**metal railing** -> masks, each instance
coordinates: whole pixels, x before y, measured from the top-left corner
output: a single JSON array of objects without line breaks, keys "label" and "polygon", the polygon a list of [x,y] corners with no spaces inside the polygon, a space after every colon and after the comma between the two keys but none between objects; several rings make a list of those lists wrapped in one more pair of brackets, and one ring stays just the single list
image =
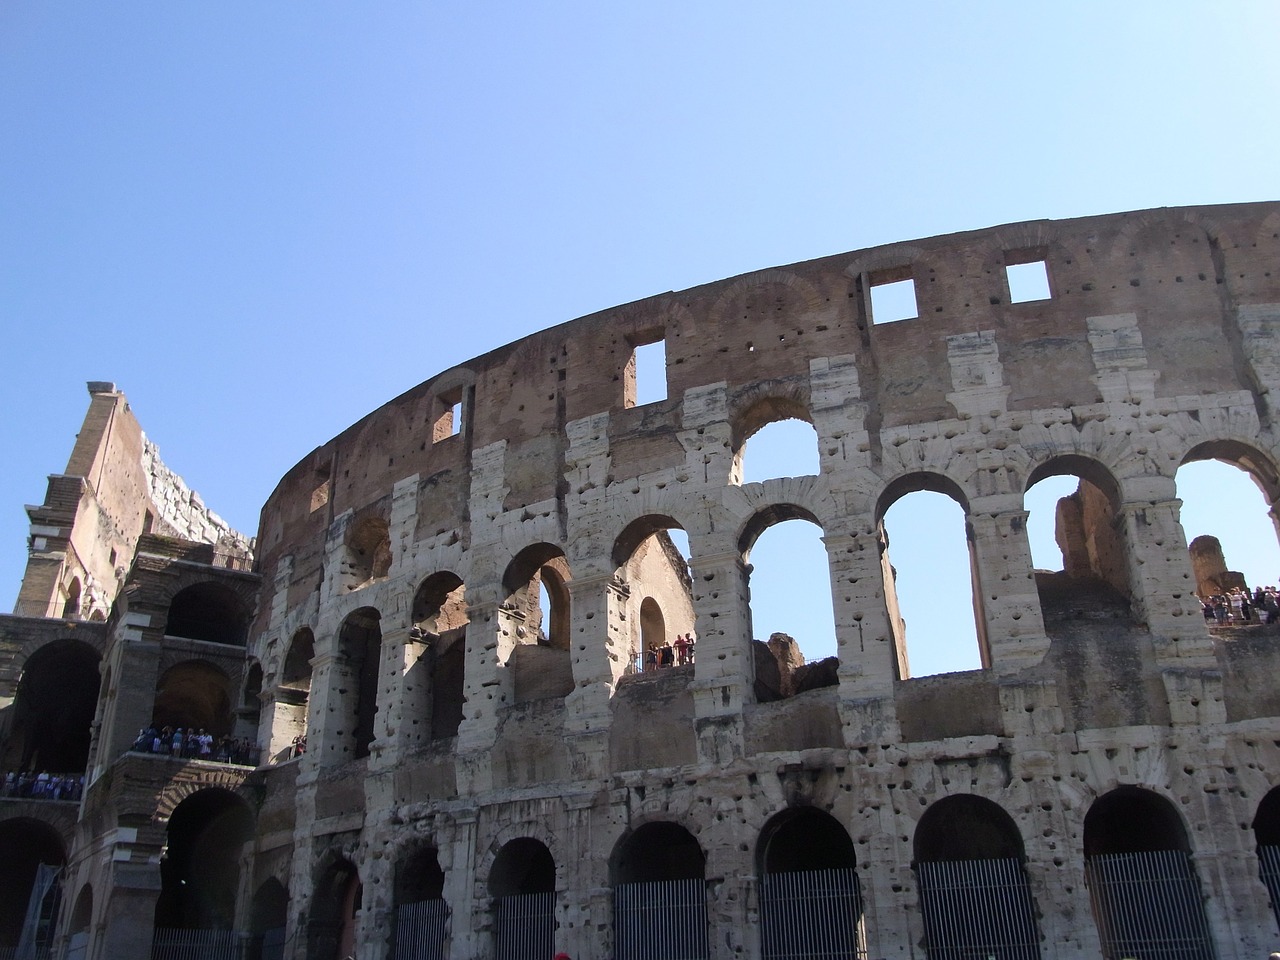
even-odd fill
[{"label": "metal railing", "polygon": [[1199,887],[1189,855],[1181,850],[1158,851],[1094,856],[1085,863],[1085,873],[1105,959],[1110,960],[1139,956],[1143,960],[1214,960],[1214,949]]},{"label": "metal railing", "polygon": [[1021,860],[1016,858],[983,860],[919,862],[916,867],[928,960],[1036,960],[1040,957],[1039,936],[1035,921],[1035,908]]},{"label": "metal railing", "polygon": [[705,881],[701,879],[619,884],[614,889],[615,960],[704,960],[708,955]]},{"label": "metal railing", "polygon": [[399,905],[396,911],[394,939],[394,960],[444,960],[450,912],[446,902],[441,899]]},{"label": "metal railing", "polygon": [[1271,909],[1279,924],[1280,922],[1280,846],[1260,845],[1257,849],[1260,865],[1260,876],[1268,891]]},{"label": "metal railing", "polygon": [[164,928],[156,928],[153,939],[151,960],[241,960],[243,937],[235,931],[212,930],[195,930]]},{"label": "metal railing", "polygon": [[867,953],[859,878],[852,867],[765,875],[760,882],[760,902],[762,953],[763,960],[801,960],[805,958],[850,958],[854,960],[866,960]]},{"label": "metal railing", "polygon": [[495,960],[545,960],[554,955],[555,913],[555,892],[546,892],[497,898],[495,909]]}]

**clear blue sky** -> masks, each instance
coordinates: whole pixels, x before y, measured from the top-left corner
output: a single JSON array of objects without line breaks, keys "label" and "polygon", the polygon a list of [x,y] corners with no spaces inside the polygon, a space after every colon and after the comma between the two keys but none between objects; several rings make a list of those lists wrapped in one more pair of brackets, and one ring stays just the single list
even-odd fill
[{"label": "clear blue sky", "polygon": [[1026,219],[1071,217],[1147,207],[1276,198],[1280,148],[1280,7],[1274,3],[663,3],[103,3],[13,0],[0,6],[0,320],[3,324],[0,501],[0,605],[15,598],[25,556],[25,504],[43,500],[45,475],[63,469],[87,401],[85,380],[115,380],[169,464],[238,529],[254,532],[261,502],[292,463],[369,411],[435,372],[531,332],[608,306],[757,269],[866,246]]}]

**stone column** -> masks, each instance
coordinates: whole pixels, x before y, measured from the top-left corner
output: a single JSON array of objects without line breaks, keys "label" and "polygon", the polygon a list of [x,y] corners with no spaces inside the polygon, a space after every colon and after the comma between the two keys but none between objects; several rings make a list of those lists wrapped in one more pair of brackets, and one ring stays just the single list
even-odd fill
[{"label": "stone column", "polygon": [[570,636],[574,689],[565,699],[566,709],[565,731],[569,746],[573,775],[577,780],[607,776],[609,727],[612,719],[610,700],[617,682],[628,663],[628,639],[625,616],[629,588],[614,576],[602,574],[573,580],[569,583],[572,617]]},{"label": "stone column", "polygon": [[316,644],[324,649],[312,659],[312,682],[309,700],[308,743],[306,755],[319,767],[331,767],[341,765],[351,759],[351,735],[354,724],[354,700],[357,678],[352,675],[349,667],[335,651],[336,636],[331,636]]},{"label": "stone column", "polygon": [[1179,517],[1181,504],[1174,494],[1173,480],[1169,478],[1145,478],[1141,481],[1126,481],[1126,499],[1118,511],[1126,538],[1128,574],[1135,618],[1147,624],[1161,662],[1176,660],[1195,666],[1207,666],[1215,662],[1212,646],[1195,593],[1196,586]]},{"label": "stone column", "polygon": [[853,747],[870,742],[897,742],[898,734],[894,704],[894,681],[906,671],[905,653],[895,639],[885,598],[879,530],[871,522],[849,534],[829,534],[822,539],[827,550],[839,667],[839,706],[846,744]]},{"label": "stone column", "polygon": [[1028,515],[1020,495],[1009,493],[984,497],[971,502],[968,520],[975,571],[974,584],[976,611],[981,611],[983,619],[978,623],[980,640],[985,637],[984,663],[998,674],[1010,674],[1038,664],[1050,648],[1044,625],[1026,528]]},{"label": "stone column", "polygon": [[693,601],[696,614],[695,679],[690,687],[694,698],[699,757],[702,762],[724,765],[742,756],[745,748],[742,715],[743,704],[754,700],[754,667],[751,643],[751,620],[747,582],[750,568],[736,551],[720,554],[695,557],[690,564],[693,580]]},{"label": "stone column", "polygon": [[424,742],[429,731],[430,714],[424,714],[418,701],[427,689],[424,678],[415,676],[411,684],[409,675],[426,650],[426,645],[417,638],[411,639],[409,628],[399,627],[382,632],[378,701],[373,743],[370,750],[370,769],[395,765],[403,754]]}]

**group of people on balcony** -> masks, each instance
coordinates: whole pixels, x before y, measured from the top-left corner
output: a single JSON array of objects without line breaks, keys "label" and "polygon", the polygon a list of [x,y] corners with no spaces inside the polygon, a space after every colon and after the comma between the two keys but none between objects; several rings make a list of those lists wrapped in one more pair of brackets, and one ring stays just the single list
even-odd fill
[{"label": "group of people on balcony", "polygon": [[676,637],[675,641],[664,640],[661,645],[649,647],[645,652],[644,667],[645,672],[659,669],[692,664],[694,659],[694,639],[691,632]]},{"label": "group of people on balcony", "polygon": [[1233,588],[1224,593],[1202,597],[1202,609],[1204,618],[1209,624],[1220,625],[1251,623],[1275,623],[1280,617],[1280,595],[1275,585],[1263,587],[1259,586],[1251,593],[1246,586]]},{"label": "group of people on balcony", "polygon": [[2,788],[4,797],[25,799],[78,801],[82,795],[84,783],[84,776],[79,774],[38,772],[28,771],[18,772],[10,771],[5,774]]},{"label": "group of people on balcony", "polygon": [[177,757],[223,763],[252,766],[257,764],[258,750],[251,740],[244,738],[234,738],[229,735],[216,737],[202,728],[188,727],[171,727],[167,725],[160,728],[152,726],[141,729],[131,748],[135,752],[162,754]]}]

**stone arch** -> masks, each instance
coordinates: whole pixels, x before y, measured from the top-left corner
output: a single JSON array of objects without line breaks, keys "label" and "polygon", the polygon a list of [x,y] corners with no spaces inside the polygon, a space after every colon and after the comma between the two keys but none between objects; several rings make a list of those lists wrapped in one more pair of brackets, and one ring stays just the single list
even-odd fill
[{"label": "stone arch", "polygon": [[[637,944],[662,942],[667,946],[668,956],[707,957],[706,856],[696,838],[682,824],[660,819],[644,823],[620,837],[610,857],[610,881],[613,888],[614,912],[614,932],[618,956],[634,955],[627,948]],[[660,911],[654,909],[655,904],[662,904]]]},{"label": "stone arch", "polygon": [[698,841],[690,831],[679,823],[665,820],[649,820],[622,835],[615,844],[610,860],[611,884],[644,883],[693,879],[704,880],[706,867],[706,856]]},{"label": "stone arch", "polygon": [[155,907],[155,927],[163,929],[234,930],[242,847],[253,837],[254,818],[248,804],[237,794],[217,786],[193,791],[175,807],[166,826],[166,851],[161,861],[161,891]]},{"label": "stone arch", "polygon": [[52,773],[84,773],[87,769],[91,739],[91,726],[96,715],[100,690],[100,655],[93,647],[79,640],[63,638],[40,645],[25,659],[16,689],[11,722],[3,753],[3,767],[12,770],[42,770]]},{"label": "stone arch", "polygon": [[[921,639],[916,638],[909,644],[907,622],[904,617],[898,587],[899,570],[893,565],[891,537],[885,518],[891,508],[913,494],[930,493],[942,496],[954,502],[960,509],[962,518],[963,554],[958,554],[960,563],[967,554],[969,581],[969,597],[974,625],[972,640],[976,640],[978,660],[956,666],[947,665],[940,668],[945,672],[978,666],[989,669],[991,662],[984,599],[984,589],[981,579],[969,500],[965,490],[955,479],[942,473],[923,471],[912,471],[895,477],[887,483],[877,499],[875,513],[881,552],[881,567],[886,610],[895,646],[895,663],[900,673],[898,680],[911,677],[909,647]],[[919,579],[923,571],[913,568],[908,575]]]},{"label": "stone arch", "polygon": [[344,543],[344,560],[342,568],[343,583],[346,590],[353,590],[373,581],[385,578],[389,573],[392,560],[388,521],[382,516],[376,514],[365,516],[350,525]]},{"label": "stone arch", "polygon": [[1178,942],[1189,956],[1212,956],[1212,939],[1185,824],[1173,803],[1153,790],[1124,784],[1096,798],[1085,815],[1083,830],[1084,869],[1095,920],[1106,956],[1140,956],[1159,953],[1161,943]]},{"label": "stone arch", "polygon": [[382,649],[381,614],[374,607],[362,607],[347,615],[339,629],[337,667],[335,671],[336,689],[347,691],[341,698],[339,727],[328,748],[348,754],[344,759],[358,759],[368,756],[372,742],[376,739],[375,720],[378,709],[378,694]]},{"label": "stone arch", "polygon": [[[811,428],[815,426],[810,407],[811,401],[807,383],[756,383],[737,398],[730,413],[731,440],[733,451],[729,484],[742,484],[749,440],[759,432],[776,424],[792,420],[803,422]],[[812,440],[816,460],[818,439],[815,429]]]},{"label": "stone arch", "polygon": [[190,728],[203,729],[217,738],[232,733],[232,717],[231,680],[219,666],[203,659],[190,659],[174,664],[161,675],[157,684],[152,712],[152,724],[158,731],[166,727],[186,729]]},{"label": "stone arch", "polygon": [[332,856],[318,875],[311,899],[306,957],[316,960],[340,960],[351,955],[354,949],[356,926],[363,904],[363,886],[357,866],[346,857]]},{"label": "stone arch", "polygon": [[667,531],[684,529],[671,516],[647,515],[631,521],[615,541],[612,551],[615,581],[627,588],[619,596],[619,615],[625,618],[618,631],[626,640],[624,672],[632,673],[677,664],[678,658],[673,636],[693,635],[695,619],[692,594],[692,581],[687,562]]},{"label": "stone arch", "polygon": [[310,628],[304,626],[297,630],[289,640],[273,693],[270,750],[272,761],[278,762],[305,754],[309,720],[308,713],[313,674],[311,662],[315,657],[314,634]]},{"label": "stone arch", "polygon": [[91,927],[93,920],[94,901],[93,888],[91,884],[87,882],[81,886],[68,920],[68,933],[74,938],[76,934],[87,932]]},{"label": "stone arch", "polygon": [[249,619],[249,607],[240,593],[226,584],[216,581],[203,581],[186,586],[176,592],[169,603],[164,631],[164,635],[242,647],[246,644]]},{"label": "stone arch", "polygon": [[81,583],[79,577],[73,577],[66,589],[66,599],[62,613],[63,619],[72,620],[81,619]]},{"label": "stone arch", "polygon": [[424,578],[415,593],[410,612],[410,642],[419,655],[405,673],[405,689],[409,702],[407,707],[413,715],[425,719],[431,739],[447,739],[455,736],[462,720],[465,700],[466,633],[469,620],[463,579],[451,571],[441,571]]},{"label": "stone arch", "polygon": [[773,815],[760,831],[755,850],[756,873],[759,878],[762,956],[767,959],[791,956],[865,956],[866,940],[863,901],[854,845],[845,827],[831,814],[812,806],[791,806]]},{"label": "stone arch", "polygon": [[1252,442],[1235,438],[1202,439],[1187,450],[1178,465],[1182,466],[1197,461],[1216,460],[1236,467],[1244,471],[1259,488],[1269,504],[1275,504],[1280,498],[1280,469],[1272,455],[1261,450]]},{"label": "stone arch", "polygon": [[1012,818],[1001,806],[986,798],[970,794],[955,794],[932,803],[918,822],[912,842],[928,955],[1038,957],[1040,938],[1036,922],[1037,912],[1025,871],[1025,850],[1022,836]]},{"label": "stone arch", "polygon": [[[66,847],[63,837],[49,824],[42,819],[23,817],[0,819],[0,849],[5,853],[0,859],[0,949],[17,947],[22,933],[28,905],[40,879],[40,864],[61,869],[66,861]],[[54,880],[53,887],[44,887],[44,897],[53,897],[55,906],[50,915],[57,917],[56,903],[60,895],[59,884]],[[51,943],[53,930],[47,929],[36,934],[43,943]]]},{"label": "stone arch", "polygon": [[1043,479],[1055,476],[1074,476],[1080,481],[1077,493],[1059,500],[1056,519],[1056,539],[1062,551],[1064,567],[1061,573],[1037,573],[1036,580],[1043,615],[1047,623],[1052,624],[1073,616],[1082,603],[1118,619],[1131,620],[1133,593],[1129,569],[1130,547],[1121,522],[1122,487],[1113,472],[1099,460],[1073,453],[1054,456],[1038,463],[1028,475],[1023,494]]},{"label": "stone arch", "polygon": [[567,558],[559,546],[545,541],[527,546],[516,554],[507,566],[502,578],[504,598],[499,610],[500,631],[499,660],[506,668],[513,703],[562,698],[575,689],[570,651],[571,603],[569,584],[572,578]]},{"label": "stone arch", "polygon": [[271,876],[264,881],[253,894],[249,907],[248,930],[251,936],[249,956],[261,958],[283,955],[288,918],[289,896],[288,888],[278,878]]},{"label": "stone arch", "polygon": [[1259,803],[1251,827],[1254,835],[1259,865],[1259,875],[1267,890],[1273,916],[1280,922],[1280,786],[1268,791]]}]

